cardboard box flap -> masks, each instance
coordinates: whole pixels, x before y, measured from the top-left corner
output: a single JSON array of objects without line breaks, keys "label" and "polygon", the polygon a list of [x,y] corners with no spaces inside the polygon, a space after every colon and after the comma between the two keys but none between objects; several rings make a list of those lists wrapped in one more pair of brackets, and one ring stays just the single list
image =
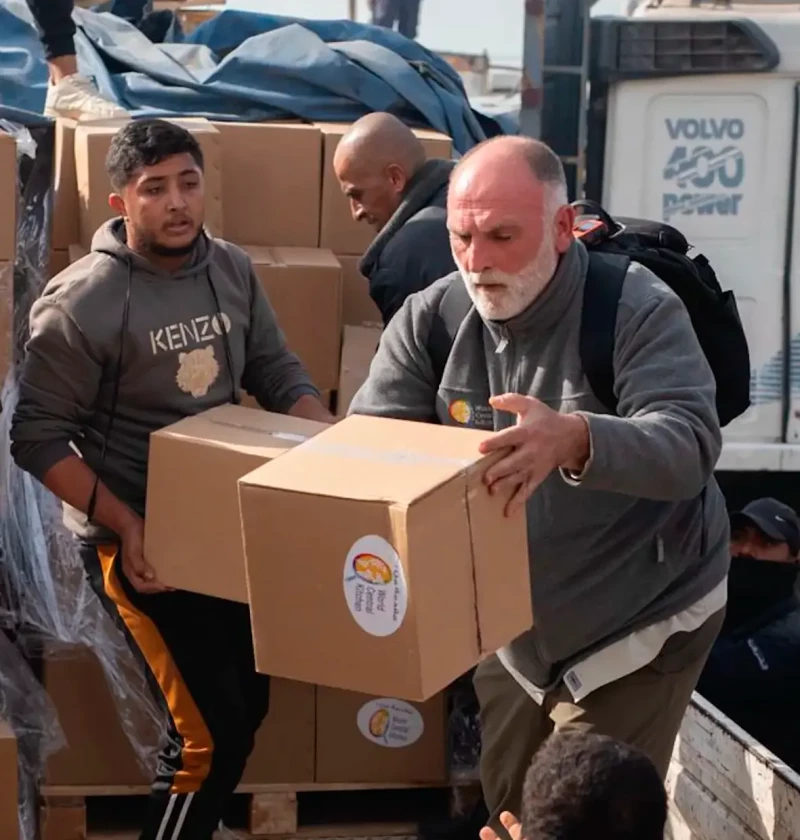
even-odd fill
[{"label": "cardboard box flap", "polygon": [[232,448],[245,453],[273,457],[318,433],[326,425],[317,422],[235,405],[223,405],[194,416],[188,417],[154,433],[158,437],[180,438],[226,448]]},{"label": "cardboard box flap", "polygon": [[331,250],[322,248],[276,247],[272,249],[275,256],[282,264],[292,267],[328,268],[341,270],[341,265]]},{"label": "cardboard box flap", "polygon": [[478,444],[490,433],[400,420],[353,415],[298,446],[281,458],[257,469],[240,479],[240,485],[359,500],[409,505],[460,474],[465,474],[485,457],[478,452]]}]

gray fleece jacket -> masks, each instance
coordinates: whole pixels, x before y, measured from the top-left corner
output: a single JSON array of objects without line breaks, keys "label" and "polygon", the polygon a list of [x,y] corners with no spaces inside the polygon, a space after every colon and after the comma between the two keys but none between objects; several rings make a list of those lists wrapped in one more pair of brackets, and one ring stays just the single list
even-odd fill
[{"label": "gray fleece jacket", "polygon": [[[92,252],[53,278],[30,310],[31,334],[19,385],[19,398],[11,429],[11,453],[19,465],[40,480],[51,467],[78,449],[88,465],[97,471],[110,412],[128,286],[130,280],[130,303],[116,413],[102,477],[110,490],[140,514],[144,515],[149,436],[153,431],[186,417],[239,398],[242,386],[267,409],[285,413],[302,394],[319,394],[296,356],[288,351],[273,311],[245,253],[226,241],[201,239],[187,267],[175,273],[164,272],[126,247],[124,240],[124,224],[118,218],[103,225],[93,239]],[[85,515],[71,508],[64,511],[67,524],[80,536],[94,542],[107,540],[111,535],[86,521]],[[224,325],[228,340],[226,348],[219,322]]]},{"label": "gray fleece jacket", "polygon": [[447,188],[451,172],[455,165],[454,161],[434,159],[426,162],[410,181],[399,207],[371,244],[360,261],[359,270],[368,279],[370,295],[381,313],[384,324],[388,324],[410,294],[423,289],[455,270],[446,222]]},{"label": "gray fleece jacket", "polygon": [[525,312],[505,323],[483,321],[473,307],[457,333],[441,383],[436,383],[426,346],[432,318],[449,283],[463,282],[457,273],[410,297],[384,333],[367,381],[352,401],[351,412],[457,425],[447,407],[464,400],[471,410],[452,413],[474,427],[499,430],[515,423],[515,416],[491,410],[489,396],[511,391],[534,396],[560,412],[582,412],[589,424],[592,455],[579,482],[556,471],[534,493],[527,506],[534,627],[503,650],[509,664],[539,688],[550,688],[569,668],[593,652],[638,629],[683,611],[725,579],[729,563],[727,514],[713,472],[722,444],[715,406],[715,382],[682,303],[656,276],[634,263],[624,284],[617,317],[614,362],[618,415],[611,416],[591,391],[580,363],[579,330],[588,254],[577,241],[563,256],[552,282]]}]

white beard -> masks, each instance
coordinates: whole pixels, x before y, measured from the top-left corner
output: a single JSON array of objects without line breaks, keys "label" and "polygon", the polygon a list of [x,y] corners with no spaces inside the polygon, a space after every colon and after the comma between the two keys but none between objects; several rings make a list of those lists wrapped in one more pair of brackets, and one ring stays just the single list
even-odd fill
[{"label": "white beard", "polygon": [[[456,263],[472,300],[481,317],[486,320],[503,321],[511,319],[529,307],[550,282],[558,264],[558,255],[553,246],[552,236],[548,236],[542,243],[536,257],[518,273],[512,275],[493,268],[483,272],[467,272],[456,258]],[[498,284],[493,286],[488,286],[480,284]]]}]

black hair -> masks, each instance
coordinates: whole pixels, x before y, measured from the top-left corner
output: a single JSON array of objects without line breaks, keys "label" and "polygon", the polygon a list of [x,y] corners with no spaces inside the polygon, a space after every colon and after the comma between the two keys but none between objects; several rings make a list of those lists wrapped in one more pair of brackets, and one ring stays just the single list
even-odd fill
[{"label": "black hair", "polygon": [[196,139],[184,128],[169,121],[158,119],[136,119],[128,123],[116,133],[112,139],[106,159],[106,168],[114,190],[119,190],[125,187],[139,170],[145,167],[154,165],[172,156],[189,153],[202,171],[204,165],[202,152]]},{"label": "black hair", "polygon": [[522,834],[529,840],[663,840],[667,814],[667,801],[664,785],[652,761],[637,750],[606,736],[582,732],[565,732],[552,735],[536,753],[524,784],[522,810]]}]

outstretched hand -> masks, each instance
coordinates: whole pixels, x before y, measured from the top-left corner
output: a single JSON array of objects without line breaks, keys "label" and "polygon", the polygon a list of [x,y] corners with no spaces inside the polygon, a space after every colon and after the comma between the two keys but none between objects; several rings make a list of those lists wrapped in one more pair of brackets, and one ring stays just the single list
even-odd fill
[{"label": "outstretched hand", "polygon": [[[512,840],[523,840],[522,833],[522,826],[520,822],[514,815],[509,812],[503,812],[500,816],[500,821],[510,836]],[[480,835],[481,840],[503,840],[496,831],[487,825],[481,830]]]}]

